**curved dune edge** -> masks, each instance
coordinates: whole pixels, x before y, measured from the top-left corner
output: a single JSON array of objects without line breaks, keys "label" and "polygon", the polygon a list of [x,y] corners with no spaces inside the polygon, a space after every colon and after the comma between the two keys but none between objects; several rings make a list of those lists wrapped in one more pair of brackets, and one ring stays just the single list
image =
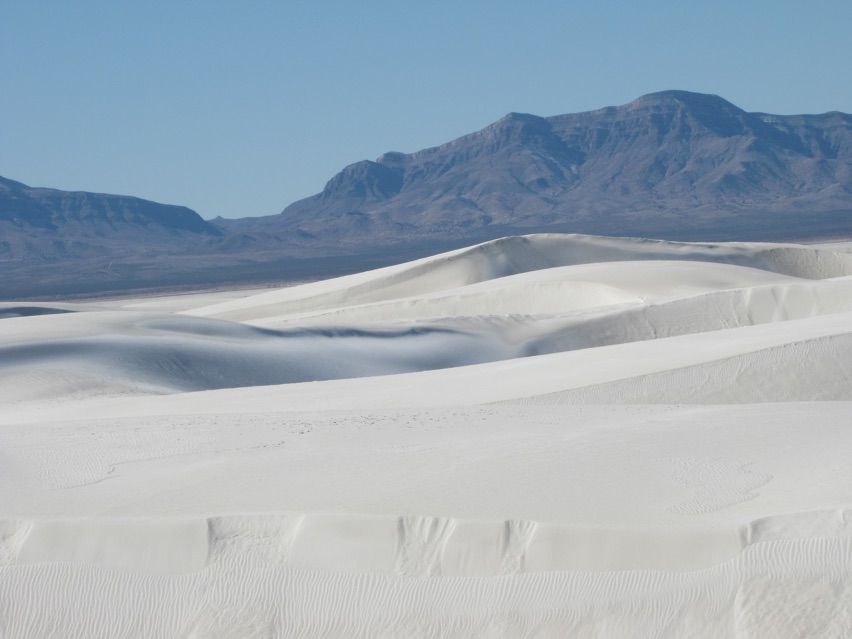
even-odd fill
[{"label": "curved dune edge", "polygon": [[[648,303],[732,289],[773,285],[780,286],[820,282],[744,266],[692,260],[640,260],[594,263],[537,269],[416,296],[398,297],[382,301],[333,307],[243,320],[249,324],[271,327],[305,323],[335,324],[427,320],[468,316],[537,315],[574,314],[600,308]],[[252,299],[245,299],[247,307]]]},{"label": "curved dune edge", "polygon": [[[357,410],[463,406],[515,401],[549,401],[561,398],[567,403],[742,403],[790,401],[852,400],[852,358],[843,356],[852,349],[852,313],[847,312],[773,323],[639,341],[450,368],[382,376],[205,391],[146,397],[83,398],[72,402],[24,402],[19,405],[11,404],[0,415],[0,423],[15,423],[83,417],[95,411],[103,417],[194,414],[201,410],[222,413],[269,410],[285,413],[322,410]],[[793,364],[808,366],[808,375],[798,375]],[[654,380],[664,380],[664,385],[649,384]]]}]

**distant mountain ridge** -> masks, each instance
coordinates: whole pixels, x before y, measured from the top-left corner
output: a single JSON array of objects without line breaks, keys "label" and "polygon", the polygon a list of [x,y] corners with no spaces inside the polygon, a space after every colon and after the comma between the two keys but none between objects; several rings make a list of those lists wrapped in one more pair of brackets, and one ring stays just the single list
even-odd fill
[{"label": "distant mountain ridge", "polygon": [[682,91],[665,91],[646,95],[624,105],[549,117],[513,112],[477,132],[413,153],[387,152],[375,160],[352,163],[330,179],[321,193],[290,204],[280,214],[257,218],[204,220],[191,209],[125,196],[35,188],[0,177],[0,264],[6,277],[0,284],[0,296],[158,287],[200,286],[284,280],[334,274],[377,266],[501,236],[539,232],[565,232],[687,240],[798,240],[852,236],[852,115],[836,112],[813,115],[777,115],[747,112],[718,96]]},{"label": "distant mountain ridge", "polygon": [[34,187],[0,177],[0,257],[40,260],[137,251],[140,247],[150,249],[183,246],[198,238],[222,236],[222,232],[189,208],[159,203],[134,197],[85,192],[76,192]]},{"label": "distant mountain ridge", "polygon": [[483,129],[439,146],[408,154],[393,152],[348,166],[330,180],[321,193],[289,205],[280,215],[239,222],[234,226],[326,238],[370,234],[374,237],[404,237],[408,232],[435,236],[493,226],[544,229],[553,226],[579,226],[585,232],[618,232],[619,228],[643,229],[709,228],[753,215],[852,211],[852,116],[841,113],[784,116],[747,112],[718,96],[679,91],[665,91],[641,97],[628,104],[589,112],[549,117],[512,113]]}]

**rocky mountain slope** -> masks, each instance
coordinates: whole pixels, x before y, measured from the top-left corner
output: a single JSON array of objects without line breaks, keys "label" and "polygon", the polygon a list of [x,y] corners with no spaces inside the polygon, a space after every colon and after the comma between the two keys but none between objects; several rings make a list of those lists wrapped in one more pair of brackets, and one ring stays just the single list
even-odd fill
[{"label": "rocky mountain slope", "polygon": [[207,239],[221,236],[222,232],[189,208],[158,203],[134,197],[84,192],[72,192],[46,188],[34,188],[18,182],[0,177],[0,258],[37,261],[102,256],[180,248],[197,245]]},{"label": "rocky mountain slope", "polygon": [[758,227],[778,218],[803,230],[852,225],[852,116],[843,113],[785,116],[746,112],[718,96],[667,90],[641,97],[628,104],[589,112],[549,117],[512,113],[480,131],[442,145],[409,154],[394,152],[350,165],[331,179],[321,193],[289,205],[280,215],[226,224],[226,228],[260,229],[305,238],[395,238],[455,235],[495,227],[542,230],[547,228],[609,234],[671,234]]}]

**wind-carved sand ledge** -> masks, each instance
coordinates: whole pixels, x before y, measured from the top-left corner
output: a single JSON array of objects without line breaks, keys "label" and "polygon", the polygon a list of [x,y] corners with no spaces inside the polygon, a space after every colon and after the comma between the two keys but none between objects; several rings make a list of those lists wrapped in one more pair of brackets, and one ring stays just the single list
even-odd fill
[{"label": "wind-carved sand ledge", "polygon": [[501,240],[367,273],[268,292],[221,292],[138,300],[0,304],[0,628],[6,637],[845,637],[852,623],[852,294],[852,256],[845,245],[696,244],[566,235],[535,235]]},{"label": "wind-carved sand ledge", "polygon": [[[661,625],[675,637],[690,633],[761,637],[768,627],[783,636],[843,636],[849,609],[845,586],[852,542],[847,511],[836,511],[765,518],[743,530],[744,549],[731,557],[703,568],[667,570],[663,567],[592,569],[582,567],[589,557],[608,555],[623,543],[634,547],[624,555],[636,557],[636,548],[666,562],[668,541],[676,555],[684,542],[715,545],[706,535],[700,539],[625,536],[616,542],[605,534],[539,530],[532,522],[476,523],[426,517],[360,518],[285,516],[237,516],[169,522],[114,521],[102,526],[70,521],[5,526],[2,550],[15,567],[0,567],[0,587],[5,609],[4,629],[10,633],[54,635],[53,619],[64,618],[66,636],[99,636],[74,629],[108,626],[125,634],[170,636],[258,636],[318,633],[322,635],[365,634],[380,628],[422,637],[424,626],[437,625],[442,635],[551,635],[562,631],[604,633],[652,632]],[[48,614],[33,614],[33,589],[20,590],[21,581],[63,588]]]},{"label": "wind-carved sand ledge", "polygon": [[807,541],[816,538],[845,538],[852,535],[852,510],[810,512],[761,518],[734,529],[651,530],[575,527],[524,520],[490,521],[464,520],[443,517],[306,514],[295,513],[231,515],[203,518],[102,518],[4,521],[0,526],[0,567],[60,562],[175,576],[204,570],[220,562],[255,562],[297,570],[379,574],[413,577],[443,576],[484,577],[540,572],[657,570],[694,571],[736,560],[753,545],[784,541]]}]

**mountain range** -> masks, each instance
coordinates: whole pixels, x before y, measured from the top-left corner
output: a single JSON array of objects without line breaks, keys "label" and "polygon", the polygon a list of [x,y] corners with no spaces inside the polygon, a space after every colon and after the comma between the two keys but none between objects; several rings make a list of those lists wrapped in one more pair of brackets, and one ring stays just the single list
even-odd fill
[{"label": "mountain range", "polygon": [[42,261],[48,259],[69,259],[101,256],[125,249],[144,249],[155,243],[160,249],[179,248],[186,244],[193,244],[197,239],[219,237],[223,231],[204,220],[194,211],[185,207],[157,203],[135,197],[30,187],[22,183],[0,177],[0,259]]},{"label": "mountain range", "polygon": [[[289,279],[307,275],[314,265],[324,274],[358,268],[453,245],[515,233],[551,231],[689,239],[811,239],[852,235],[852,116],[835,111],[818,115],[777,115],[747,112],[718,96],[680,91],[647,94],[625,105],[547,118],[513,112],[479,131],[435,147],[411,153],[391,152],[347,166],[328,181],[322,192],[287,206],[280,214],[267,217],[205,220],[192,210],[130,197],[34,188],[0,177],[0,261],[9,273],[0,295],[65,293]],[[55,263],[62,263],[65,277],[43,277]]]}]

